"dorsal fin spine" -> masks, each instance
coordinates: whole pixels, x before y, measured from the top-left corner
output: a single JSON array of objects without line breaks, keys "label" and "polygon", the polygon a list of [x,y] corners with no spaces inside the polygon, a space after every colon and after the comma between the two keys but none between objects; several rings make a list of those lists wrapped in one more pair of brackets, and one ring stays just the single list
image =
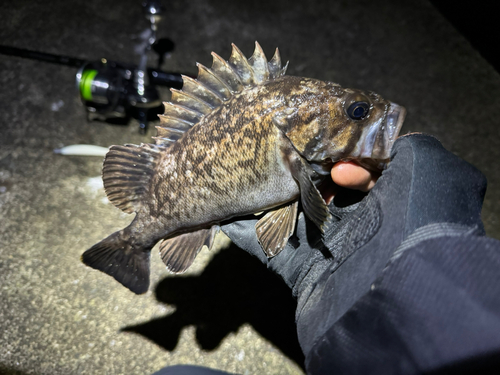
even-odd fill
[{"label": "dorsal fin spine", "polygon": [[215,74],[210,69],[199,63],[197,63],[198,69],[199,69],[198,76],[197,80],[204,84],[204,85],[208,87],[220,97],[224,101],[229,99],[232,94],[229,86],[220,78]]},{"label": "dorsal fin spine", "polygon": [[165,110],[164,115],[167,117],[171,117],[178,118],[193,124],[197,123],[203,115],[202,113],[195,111],[191,109],[175,103],[165,103]]},{"label": "dorsal fin spine", "polygon": [[286,73],[287,67],[288,69],[288,62],[289,64],[288,60],[287,63],[285,65],[280,71],[279,77],[284,76]]},{"label": "dorsal fin spine", "polygon": [[255,49],[253,54],[248,61],[252,69],[254,74],[254,78],[258,84],[269,80],[269,68],[267,60],[263,51],[260,45],[256,41],[255,45]]},{"label": "dorsal fin spine", "polygon": [[188,107],[179,103],[173,103],[171,102],[167,104],[172,107],[177,108],[178,108],[185,111],[193,113],[194,115],[198,115],[199,116],[204,114],[195,109],[191,108]]},{"label": "dorsal fin spine", "polygon": [[229,64],[234,70],[239,77],[242,83],[246,86],[250,86],[255,84],[254,75],[253,71],[247,59],[237,46],[233,42],[232,46],[232,50],[230,58],[228,62]]},{"label": "dorsal fin spine", "polygon": [[201,113],[206,114],[211,112],[214,107],[208,103],[186,92],[178,90],[171,88],[172,96],[172,101],[178,103]]},{"label": "dorsal fin spine", "polygon": [[180,129],[164,127],[160,127],[160,129],[158,132],[158,136],[163,137],[164,137],[166,133],[170,134],[173,133],[182,134],[186,131]]},{"label": "dorsal fin spine", "polygon": [[199,98],[209,104],[213,106],[214,108],[222,104],[223,100],[220,96],[202,83],[190,77],[182,76],[184,83],[182,91],[187,92]]},{"label": "dorsal fin spine", "polygon": [[229,64],[221,57],[217,53],[212,52],[213,62],[211,70],[222,78],[233,93],[239,92],[243,89],[243,85],[238,75]]},{"label": "dorsal fin spine", "polygon": [[[160,121],[160,122],[165,124],[167,125],[173,123],[171,122],[176,122],[178,125],[174,127],[179,130],[183,130],[185,131],[190,129],[193,125],[193,123],[181,118],[176,117],[167,115],[159,115]],[[163,128],[162,126],[158,126],[155,128],[159,128],[159,127]]]},{"label": "dorsal fin spine", "polygon": [[275,53],[271,60],[268,63],[270,74],[270,79],[274,79],[279,77],[280,76],[281,64],[281,59],[280,55],[279,50],[280,49],[276,48]]}]

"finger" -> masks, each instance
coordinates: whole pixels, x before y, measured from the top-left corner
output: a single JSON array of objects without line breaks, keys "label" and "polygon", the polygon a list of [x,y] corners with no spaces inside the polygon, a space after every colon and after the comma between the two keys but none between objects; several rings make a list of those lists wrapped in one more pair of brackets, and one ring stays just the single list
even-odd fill
[{"label": "finger", "polygon": [[378,178],[378,174],[373,173],[353,162],[337,162],[331,170],[331,175],[333,180],[337,185],[351,189],[358,190],[365,192],[369,191],[375,184]]}]

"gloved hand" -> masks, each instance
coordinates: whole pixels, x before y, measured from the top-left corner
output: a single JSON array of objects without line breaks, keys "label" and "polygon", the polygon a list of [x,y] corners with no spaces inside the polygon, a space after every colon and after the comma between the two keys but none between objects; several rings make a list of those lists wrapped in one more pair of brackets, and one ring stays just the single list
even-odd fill
[{"label": "gloved hand", "polygon": [[257,257],[271,270],[281,276],[298,299],[297,320],[315,287],[322,284],[321,279],[334,277],[336,290],[329,319],[333,322],[352,306],[358,298],[368,291],[373,282],[392,258],[399,255],[412,244],[437,236],[468,233],[484,234],[480,214],[486,186],[486,179],[477,169],[444,149],[438,140],[430,136],[421,134],[412,134],[398,138],[393,147],[390,164],[368,195],[359,202],[348,206],[338,204],[340,196],[336,196],[329,208],[336,220],[328,229],[322,239],[318,229],[301,213],[297,225],[296,235],[292,237],[284,250],[275,257],[268,259],[259,245],[255,232],[256,219],[251,218],[223,225],[222,229],[237,246]]}]

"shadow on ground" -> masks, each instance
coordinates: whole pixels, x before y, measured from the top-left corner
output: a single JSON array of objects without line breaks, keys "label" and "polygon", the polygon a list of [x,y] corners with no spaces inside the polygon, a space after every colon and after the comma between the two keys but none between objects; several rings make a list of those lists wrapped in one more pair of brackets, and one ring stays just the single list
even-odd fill
[{"label": "shadow on ground", "polygon": [[123,328],[122,331],[140,334],[169,351],[174,350],[179,340],[179,335],[185,326],[196,326],[196,342],[204,350],[211,351],[216,349],[227,335],[238,330],[241,325],[248,323],[261,335],[272,343],[288,357],[303,368],[304,358],[298,342],[294,317],[296,304],[289,289],[282,281],[271,274],[258,260],[232,245],[218,253],[199,276],[169,277],[162,280],[157,286],[155,291],[158,301],[176,307],[176,311],[170,315],[138,325]]}]

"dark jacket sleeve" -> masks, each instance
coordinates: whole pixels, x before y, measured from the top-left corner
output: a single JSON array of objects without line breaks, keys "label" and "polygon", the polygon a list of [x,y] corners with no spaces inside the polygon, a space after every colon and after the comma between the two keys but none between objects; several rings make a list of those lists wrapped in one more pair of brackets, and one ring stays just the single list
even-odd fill
[{"label": "dark jacket sleeve", "polygon": [[391,260],[380,276],[373,284],[370,291],[364,295],[336,321],[329,321],[331,307],[329,302],[333,300],[337,288],[331,283],[332,277],[324,274],[317,284],[314,300],[298,318],[299,340],[302,332],[313,332],[313,338],[310,343],[300,343],[306,349],[306,367],[309,374],[467,374],[500,373],[500,242],[490,238],[471,235],[447,236],[425,240],[405,249],[397,258]]}]

